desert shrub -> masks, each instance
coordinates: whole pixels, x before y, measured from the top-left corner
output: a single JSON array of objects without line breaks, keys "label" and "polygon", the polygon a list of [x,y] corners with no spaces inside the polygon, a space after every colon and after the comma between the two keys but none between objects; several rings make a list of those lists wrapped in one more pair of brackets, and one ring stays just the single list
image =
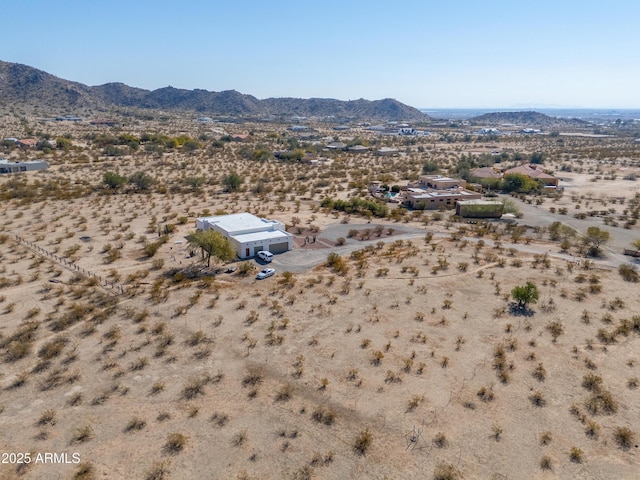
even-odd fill
[{"label": "desert shrub", "polygon": [[80,427],[75,431],[71,441],[72,444],[77,443],[83,443],[93,438],[93,429],[89,424],[84,426]]},{"label": "desert shrub", "polygon": [[364,456],[372,444],[373,436],[369,428],[367,427],[361,430],[355,439],[353,445],[353,449],[355,453],[359,455]]},{"label": "desert shrub", "polygon": [[531,400],[532,405],[538,407],[542,407],[546,405],[546,400],[543,393],[539,391],[534,391],[529,397],[530,402]]},{"label": "desert shrub", "polygon": [[582,382],[582,387],[591,392],[596,392],[600,390],[602,383],[602,377],[599,376],[592,373],[589,373],[585,375],[584,374]]},{"label": "desert shrub", "polygon": [[293,388],[290,384],[286,384],[281,387],[277,392],[275,398],[276,401],[281,402],[286,402],[290,400],[292,398],[293,394]]},{"label": "desert shrub", "polygon": [[609,391],[597,389],[599,390],[593,392],[589,399],[585,402],[585,406],[591,415],[596,415],[601,414],[608,415],[616,413],[618,408],[617,403]]},{"label": "desert shrub", "polygon": [[146,472],[145,476],[145,480],[164,480],[168,478],[169,471],[167,467],[167,462],[160,462],[158,463],[154,463],[150,469]]},{"label": "desert shrub", "polygon": [[584,455],[584,453],[581,449],[576,447],[572,447],[570,451],[569,457],[571,462],[574,463],[582,463]]},{"label": "desert shrub", "polygon": [[206,383],[205,379],[195,377],[191,377],[183,388],[182,393],[182,398],[188,400],[195,398],[200,395],[204,395],[204,386]]},{"label": "desert shrub", "polygon": [[319,407],[314,410],[311,416],[312,419],[317,422],[325,425],[330,427],[334,423],[336,415],[334,411],[328,408]]},{"label": "desert shrub", "polygon": [[129,421],[125,427],[123,431],[127,433],[141,430],[146,426],[146,421],[138,417],[135,417]]},{"label": "desert shrub", "polygon": [[175,455],[181,452],[184,448],[186,444],[187,439],[183,434],[179,433],[172,433],[167,436],[165,444],[163,448],[166,453],[171,455]]},{"label": "desert shrub", "polygon": [[543,456],[540,461],[540,468],[543,470],[552,470],[552,461],[550,457],[548,456]]},{"label": "desert shrub", "polygon": [[447,463],[438,463],[434,470],[433,480],[458,480],[462,478],[462,474],[453,464]]},{"label": "desert shrub", "polygon": [[616,427],[613,434],[614,440],[619,447],[624,450],[629,450],[633,444],[634,440],[634,434],[629,428],[625,427]]},{"label": "desert shrub", "polygon": [[435,436],[433,440],[433,444],[438,448],[443,448],[448,447],[449,443],[444,433],[440,432],[438,432]]},{"label": "desert shrub", "polygon": [[95,469],[91,463],[87,462],[84,462],[79,464],[77,469],[74,473],[72,478],[75,480],[92,480],[96,478]]},{"label": "desert shrub", "polygon": [[235,434],[232,439],[231,442],[233,446],[238,447],[242,445],[246,442],[247,438],[247,434],[246,431],[242,431]]},{"label": "desert shrub", "polygon": [[255,266],[252,262],[248,261],[244,261],[246,262],[241,262],[238,267],[238,272],[239,274],[244,276],[249,274],[253,271],[255,270]]},{"label": "desert shrub", "polygon": [[625,281],[637,283],[640,279],[640,275],[638,274],[637,267],[634,265],[623,264],[619,266],[618,271],[620,275]]},{"label": "desert shrub", "polygon": [[39,419],[36,424],[38,426],[43,426],[48,425],[52,426],[55,425],[56,421],[55,420],[56,414],[55,410],[51,409],[49,409],[42,413]]}]

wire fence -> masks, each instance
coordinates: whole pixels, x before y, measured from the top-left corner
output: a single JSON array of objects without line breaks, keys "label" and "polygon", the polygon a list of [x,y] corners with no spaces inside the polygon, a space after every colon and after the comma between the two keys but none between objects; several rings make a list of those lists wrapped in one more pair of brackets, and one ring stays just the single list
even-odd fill
[{"label": "wire fence", "polygon": [[117,294],[124,294],[125,290],[123,285],[116,282],[113,282],[93,272],[86,269],[63,257],[61,257],[41,247],[33,242],[22,237],[16,234],[14,234],[16,241],[21,244],[31,249],[33,252],[42,257],[56,262],[64,268],[72,272],[78,273],[88,278],[94,278],[98,281],[98,285],[107,291]]}]

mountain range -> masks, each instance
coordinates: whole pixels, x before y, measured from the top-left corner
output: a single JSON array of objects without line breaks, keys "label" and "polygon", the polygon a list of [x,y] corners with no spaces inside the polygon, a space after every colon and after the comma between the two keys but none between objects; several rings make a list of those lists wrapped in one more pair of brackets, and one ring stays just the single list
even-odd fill
[{"label": "mountain range", "polygon": [[95,111],[124,108],[154,109],[193,112],[201,115],[259,117],[271,116],[336,117],[336,120],[351,120],[362,119],[383,121],[387,120],[421,122],[429,121],[430,117],[416,109],[393,99],[344,101],[324,98],[301,99],[297,98],[274,98],[260,99],[234,90],[215,92],[199,89],[190,90],[167,87],[151,91],[126,85],[122,83],[109,83],[98,86],[90,86],[60,78],[27,65],[0,61],[0,102],[5,106],[19,105],[24,109],[32,109],[40,114],[77,114],[83,111]]},{"label": "mountain range", "polygon": [[499,126],[505,124],[543,128],[564,127],[586,127],[592,124],[588,121],[572,118],[560,118],[533,111],[525,111],[511,112],[493,112],[470,118],[469,123],[476,125],[482,125]]}]

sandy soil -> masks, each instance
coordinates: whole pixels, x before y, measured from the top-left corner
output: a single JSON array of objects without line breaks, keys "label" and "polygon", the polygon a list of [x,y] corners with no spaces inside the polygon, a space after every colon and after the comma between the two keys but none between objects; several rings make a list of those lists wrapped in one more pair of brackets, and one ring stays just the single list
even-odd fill
[{"label": "sandy soil", "polygon": [[[530,229],[514,244],[508,224],[456,224],[431,212],[403,219],[372,220],[319,209],[320,195],[350,196],[356,188],[344,183],[259,200],[251,193],[226,194],[213,187],[200,192],[170,191],[180,181],[180,163],[189,161],[205,175],[207,162],[178,156],[145,166],[169,185],[166,193],[122,193],[111,195],[96,190],[74,198],[14,201],[3,223],[0,275],[0,451],[18,453],[69,453],[72,463],[0,463],[0,478],[66,479],[82,473],[78,478],[344,479],[349,478],[428,479],[445,466],[469,479],[531,478],[637,479],[640,433],[638,283],[625,282],[607,262],[566,256],[545,233]],[[297,215],[304,237],[313,224],[319,241],[276,257],[277,275],[263,281],[233,273],[187,279],[188,267],[199,267],[198,257],[191,257],[185,236],[194,230],[195,216],[206,211],[248,211],[289,223]],[[86,181],[115,166],[108,161],[86,165],[56,164],[48,175]],[[514,310],[510,291],[529,280],[539,288],[539,300],[527,311]],[[378,224],[394,231],[366,241],[346,237],[344,246],[333,245],[351,229],[365,229]],[[176,227],[151,259],[143,252],[144,244],[156,241],[158,224]],[[347,271],[337,272],[322,264],[332,250],[341,254]],[[350,172],[366,166],[368,159],[344,159]],[[575,173],[571,185],[597,186]],[[125,174],[145,165],[140,158],[134,166],[117,166]],[[380,159],[369,167],[381,172],[389,167]],[[314,167],[291,166],[298,176]],[[629,185],[617,179],[605,185]]]}]

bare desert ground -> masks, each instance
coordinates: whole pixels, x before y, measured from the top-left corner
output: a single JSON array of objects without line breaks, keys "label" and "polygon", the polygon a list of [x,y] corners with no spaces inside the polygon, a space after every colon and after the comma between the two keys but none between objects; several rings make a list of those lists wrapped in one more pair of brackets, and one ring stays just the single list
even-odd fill
[{"label": "bare desert ground", "polygon": [[[448,479],[639,479],[640,407],[640,305],[638,282],[625,281],[617,269],[631,260],[622,256],[618,230],[640,239],[632,211],[638,195],[638,182],[621,177],[639,171],[637,149],[617,140],[605,147],[601,139],[565,138],[561,149],[555,139],[521,137],[493,140],[502,151],[547,151],[550,167],[564,180],[564,196],[514,196],[524,215],[516,222],[458,222],[449,212],[407,211],[392,205],[384,219],[320,207],[323,198],[365,197],[369,180],[401,184],[418,177],[425,161],[436,161],[448,169],[475,146],[436,140],[438,133],[412,144],[393,136],[384,142],[404,148],[398,157],[321,152],[335,160],[329,166],[280,161],[259,152],[295,143],[276,126],[225,125],[222,133],[179,119],[157,125],[141,122],[118,131],[92,131],[90,126],[36,125],[56,136],[72,132],[73,149],[48,153],[49,170],[0,178],[4,210],[0,236],[0,451],[0,478],[281,479]],[[221,263],[205,269],[186,241],[199,215],[245,211],[284,222],[299,239],[294,250],[275,257],[276,276],[258,282],[255,260],[229,274]],[[202,146],[190,153],[181,149],[128,151],[124,156],[104,156],[97,135],[140,135],[150,130],[201,139]],[[586,258],[579,224],[562,247],[547,225],[592,209],[608,211],[581,219],[614,233],[601,258]],[[111,190],[102,184],[106,171],[127,177],[141,171],[155,179],[151,189],[127,185]],[[524,309],[516,308],[511,290],[528,282],[538,287],[539,299]],[[254,141],[210,143],[223,134],[249,131]],[[244,181],[235,191],[224,191],[225,177],[235,171]],[[64,462],[45,461],[45,453],[68,454]],[[6,121],[2,134],[9,137],[21,126]],[[301,239],[311,231],[319,240],[305,247]],[[10,159],[39,155],[10,150]],[[538,225],[534,207],[550,216]]]}]

